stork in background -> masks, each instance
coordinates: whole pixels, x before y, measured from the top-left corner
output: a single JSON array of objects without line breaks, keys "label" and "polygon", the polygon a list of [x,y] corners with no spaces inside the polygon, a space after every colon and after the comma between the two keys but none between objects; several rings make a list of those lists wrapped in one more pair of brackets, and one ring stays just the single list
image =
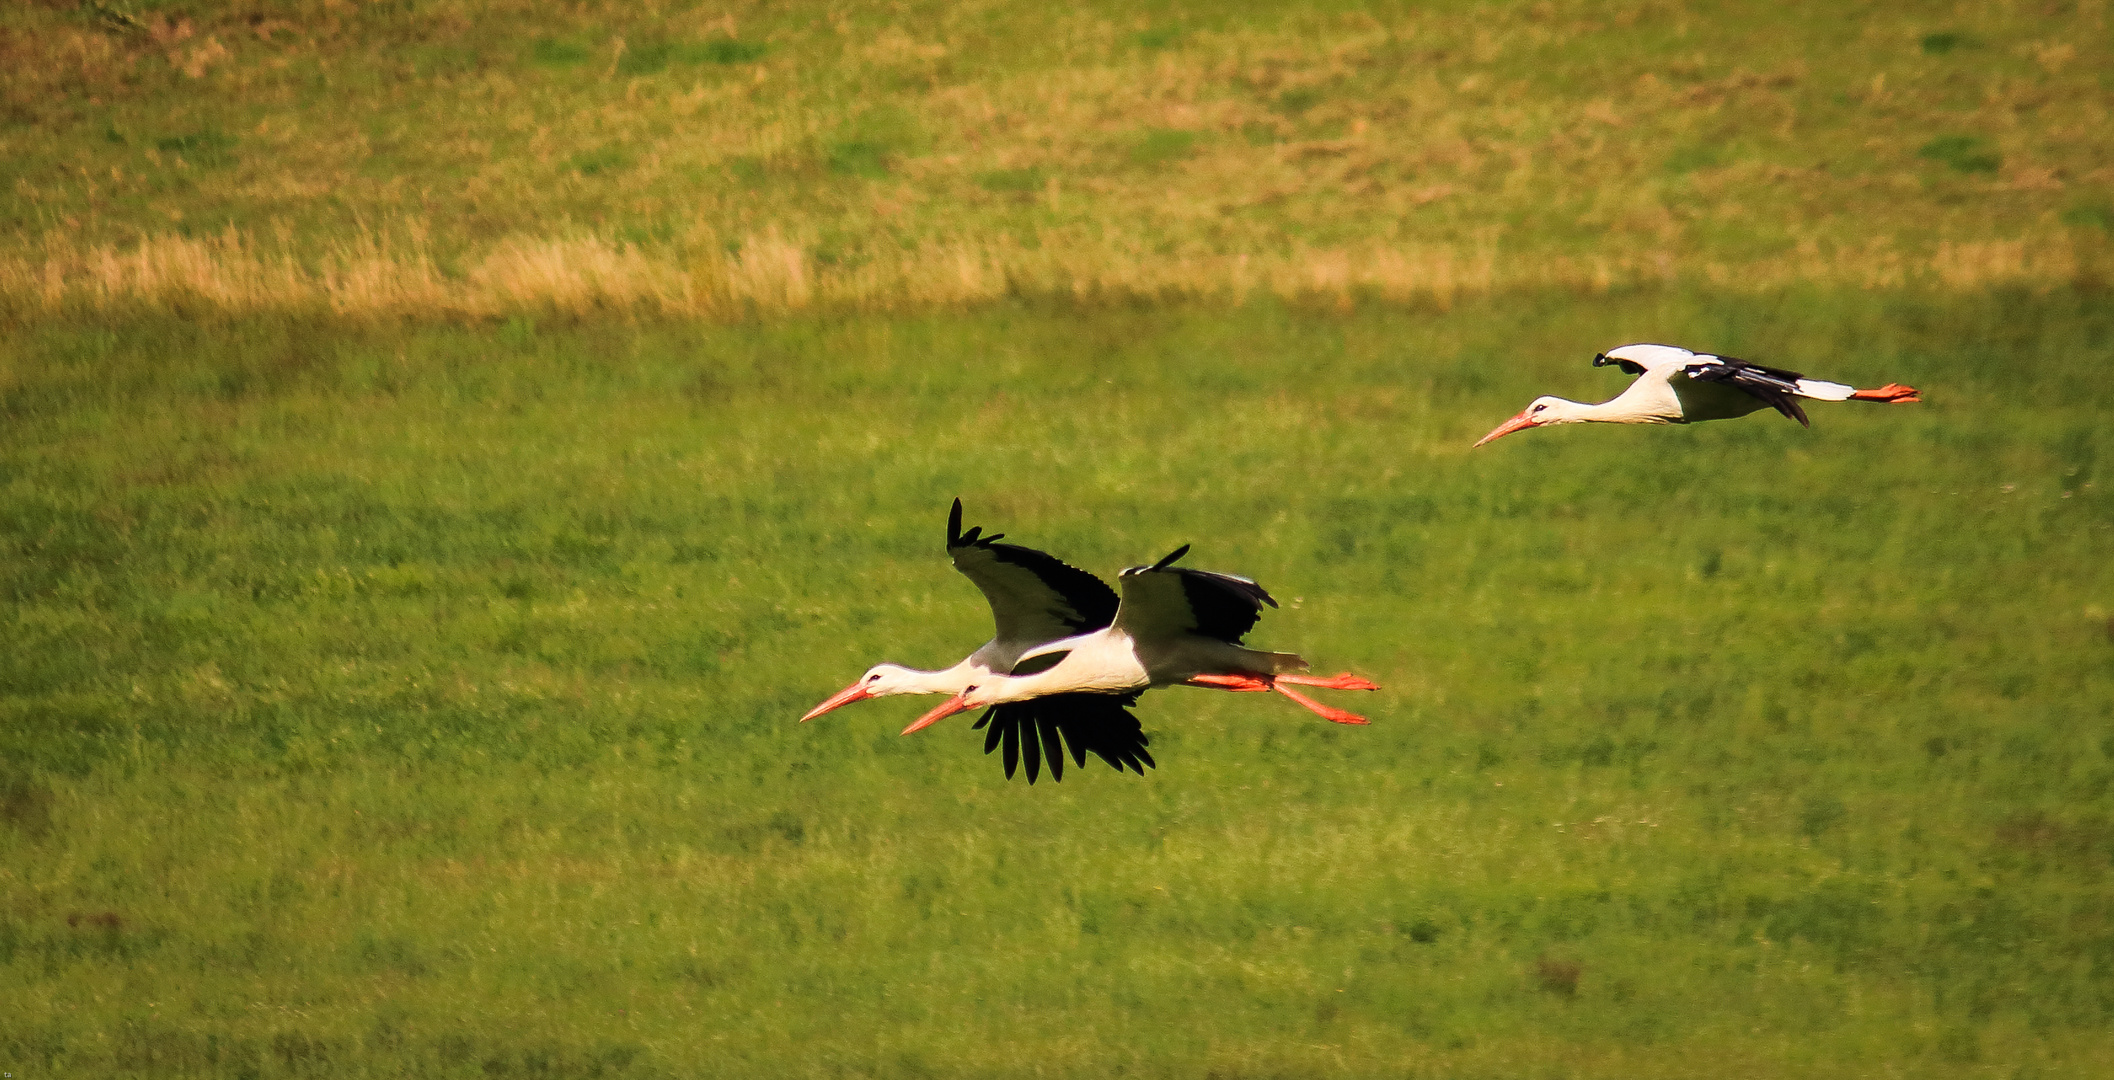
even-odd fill
[{"label": "stork in background", "polygon": [[[996,628],[993,637],[957,664],[932,672],[885,662],[875,666],[850,685],[803,715],[802,723],[851,703],[872,698],[906,694],[957,694],[966,686],[1012,667],[1027,652],[1052,641],[1109,626],[1120,606],[1116,593],[1097,577],[1038,550],[998,542],[1003,534],[983,535],[980,526],[962,532],[962,503],[956,498],[949,515],[947,550],[954,567],[975,583],[990,604]],[[991,708],[974,726],[987,731],[985,753],[1002,748],[1006,777],[1011,778],[1025,750],[1028,782],[1036,782],[1042,760],[1048,760],[1053,779],[1061,780],[1065,748],[1083,768],[1086,752],[1094,753],[1120,772],[1126,765],[1140,774],[1155,762],[1146,748],[1149,741],[1128,707],[1136,698],[1096,694],[1061,696]]]},{"label": "stork in background", "polygon": [[1769,407],[1810,427],[1799,399],[1827,401],[1857,400],[1884,403],[1913,403],[1921,400],[1916,388],[1891,383],[1878,389],[1858,389],[1845,384],[1809,379],[1795,372],[1660,344],[1629,344],[1594,356],[1594,366],[1614,365],[1637,378],[1620,396],[1595,405],[1549,396],[1541,397],[1473,445],[1479,446],[1513,432],[1539,426],[1591,422],[1630,424],[1679,424],[1738,417]]},{"label": "stork in background", "polygon": [[1297,674],[1308,666],[1298,655],[1247,649],[1241,641],[1258,620],[1263,606],[1278,606],[1263,588],[1248,578],[1173,566],[1190,548],[1186,544],[1152,565],[1128,568],[1120,575],[1121,603],[1110,626],[1045,644],[1025,652],[1005,673],[971,681],[961,692],[905,728],[906,735],[965,709],[1073,695],[1126,695],[1133,697],[1152,687],[1181,684],[1233,691],[1275,691],[1337,724],[1366,724],[1366,718],[1316,701],[1290,688],[1292,684],[1349,690],[1377,690],[1377,684],[1349,673],[1326,678]]}]

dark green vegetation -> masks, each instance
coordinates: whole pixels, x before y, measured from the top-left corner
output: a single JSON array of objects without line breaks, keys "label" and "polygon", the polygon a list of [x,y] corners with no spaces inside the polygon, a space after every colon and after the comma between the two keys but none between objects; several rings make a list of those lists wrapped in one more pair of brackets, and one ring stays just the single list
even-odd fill
[{"label": "dark green vegetation", "polygon": [[[1111,1076],[1603,1076],[2096,1075],[2114,1048],[2114,522],[2110,298],[2054,295],[1514,296],[1448,311],[997,307],[979,313],[727,326],[544,322],[408,327],[295,319],[58,321],[15,327],[0,345],[0,1066],[20,1076]],[[978,523],[1105,573],[1194,540],[1196,565],[1256,575],[1283,601],[1253,640],[1378,677],[1371,729],[1341,729],[1267,696],[1160,690],[1140,705],[1161,769],[1140,779],[1090,764],[1058,785],[1006,783],[962,718],[898,739],[920,702],[863,703],[803,727],[794,718],[873,661],[948,663],[981,639],[987,616],[938,550],[950,497]],[[1585,363],[1593,350],[1636,338],[1676,340],[1854,382],[1922,385],[1926,406],[1817,406],[1811,431],[1768,415],[1688,429],[1559,428],[1466,448],[1538,392],[1598,399],[1622,381]]]}]

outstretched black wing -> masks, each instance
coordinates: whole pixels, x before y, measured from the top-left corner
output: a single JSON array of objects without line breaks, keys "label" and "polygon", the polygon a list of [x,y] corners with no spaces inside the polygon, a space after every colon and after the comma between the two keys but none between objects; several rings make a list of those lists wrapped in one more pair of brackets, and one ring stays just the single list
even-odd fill
[{"label": "outstretched black wing", "polygon": [[1066,751],[1080,767],[1090,751],[1119,772],[1127,766],[1142,776],[1145,767],[1157,767],[1147,748],[1149,742],[1132,710],[1140,691],[1121,694],[1072,692],[990,707],[973,727],[986,730],[985,753],[1001,750],[1006,775],[1009,780],[1024,759],[1028,783],[1035,784],[1043,761],[1047,761],[1053,781],[1061,781]]},{"label": "outstretched black wing", "polygon": [[1769,367],[1730,357],[1699,356],[1696,361],[1686,365],[1682,371],[1691,379],[1717,383],[1738,389],[1768,404],[1782,414],[1810,428],[1810,422],[1802,407],[1797,403],[1798,383],[1804,377],[1799,373]]},{"label": "outstretched black wing", "polygon": [[981,527],[961,530],[962,503],[956,498],[949,517],[948,550],[955,567],[979,587],[990,604],[996,626],[994,654],[977,658],[995,670],[1007,670],[1026,650],[1054,640],[1104,628],[1112,622],[1119,604],[1115,592],[1093,574],[1069,565],[1041,551],[997,542],[1002,534],[982,536]]},{"label": "outstretched black wing", "polygon": [[1164,638],[1184,631],[1237,645],[1258,620],[1263,606],[1277,607],[1275,600],[1255,581],[1237,576],[1171,566],[1189,550],[1186,544],[1151,566],[1126,569],[1118,579],[1124,599],[1116,620],[1122,630],[1140,639]]}]

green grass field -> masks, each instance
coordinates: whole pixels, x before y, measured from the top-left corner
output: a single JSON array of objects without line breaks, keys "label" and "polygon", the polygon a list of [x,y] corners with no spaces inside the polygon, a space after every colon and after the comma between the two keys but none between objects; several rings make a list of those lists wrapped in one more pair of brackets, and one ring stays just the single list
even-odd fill
[{"label": "green grass field", "polygon": [[[0,11],[0,1063],[14,1077],[1815,1077],[2100,1077],[2114,1060],[2114,492],[2110,77],[2106,5],[1714,4],[1031,6],[41,0]],[[1281,600],[1249,641],[1378,679],[1382,693],[1329,695],[1375,722],[1340,728],[1269,695],[1156,690],[1138,705],[1159,769],[1008,781],[964,716],[901,739],[928,700],[864,702],[803,726],[797,716],[877,661],[947,665],[989,634],[988,610],[941,550],[954,497],[975,523],[1104,575],[1194,542],[1190,565],[1255,576]],[[1631,340],[1667,340],[1857,383],[1921,386],[1921,406],[1816,405],[1810,431],[1773,415],[1679,429],[1562,428],[1469,445],[1542,392],[1598,401],[1624,384],[1591,354]]]},{"label": "green grass field", "polygon": [[[41,325],[8,343],[5,904],[0,953],[12,995],[0,1052],[18,1075],[1554,1075],[2092,1075],[2114,1049],[2114,799],[2114,518],[2104,477],[2110,310],[2103,296],[1740,300],[1544,296],[1451,311],[1034,310],[719,327],[578,325],[385,331],[298,321]],[[946,502],[960,493],[976,521],[1105,572],[1195,540],[1197,564],[1254,574],[1284,600],[1253,640],[1378,677],[1371,729],[1343,729],[1261,696],[1161,690],[1139,706],[1162,767],[1142,779],[1093,765],[1058,784],[1007,782],[960,720],[902,740],[917,702],[863,703],[804,726],[795,717],[875,660],[946,664],[986,633],[988,615],[940,551]],[[1897,377],[1929,388],[1924,407],[1820,407],[1811,431],[1770,416],[1691,429],[1557,429],[1466,448],[1535,391],[1606,389],[1583,346],[1646,336],[1715,343],[1868,383]]]}]

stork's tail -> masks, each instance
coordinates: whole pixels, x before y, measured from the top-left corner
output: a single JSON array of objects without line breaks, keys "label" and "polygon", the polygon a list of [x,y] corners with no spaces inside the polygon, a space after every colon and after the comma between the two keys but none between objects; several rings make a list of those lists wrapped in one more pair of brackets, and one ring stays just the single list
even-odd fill
[{"label": "stork's tail", "polygon": [[1875,389],[1857,389],[1850,395],[1850,399],[1887,403],[1921,403],[1919,391],[1912,387],[1899,384],[1890,383],[1885,386]]}]

